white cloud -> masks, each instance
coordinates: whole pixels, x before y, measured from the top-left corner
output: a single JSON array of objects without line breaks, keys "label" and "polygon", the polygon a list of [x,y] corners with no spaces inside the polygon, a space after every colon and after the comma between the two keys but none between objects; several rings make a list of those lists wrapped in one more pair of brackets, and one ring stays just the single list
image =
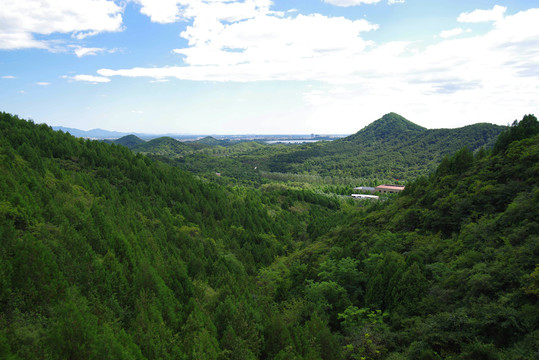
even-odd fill
[{"label": "white cloud", "polygon": [[101,53],[105,52],[108,53],[112,53],[116,52],[116,49],[96,48],[88,48],[77,46],[73,46],[74,50],[73,50],[76,56],[80,58],[81,57],[85,56],[98,55],[96,54]]},{"label": "white cloud", "polygon": [[502,20],[507,9],[506,7],[496,5],[490,10],[484,10],[478,9],[468,13],[461,13],[457,19],[458,22],[471,23],[487,22],[496,21]]},{"label": "white cloud", "polygon": [[36,85],[43,86],[48,86],[52,84],[48,82],[47,82],[36,82]]},{"label": "white cloud", "polygon": [[161,68],[140,68],[120,70],[100,69],[98,73],[105,76],[121,75],[126,76],[146,76],[158,79],[169,77],[176,77],[181,79],[204,80],[209,77],[216,81],[243,81],[280,79],[287,80],[291,78],[302,80],[311,78],[314,70],[317,79],[326,79],[329,74],[341,65],[346,68],[358,66],[349,60],[366,50],[372,43],[361,39],[361,33],[377,29],[378,25],[370,23],[363,19],[353,21],[342,17],[329,17],[318,14],[307,15],[283,14],[272,12],[267,1],[253,1],[249,3],[236,3],[243,11],[234,11],[233,3],[216,2],[200,7],[185,8],[184,15],[192,19],[192,25],[188,26],[180,35],[188,40],[188,47],[174,50],[177,54],[183,55],[186,66],[180,66]]},{"label": "white cloud", "polygon": [[[324,87],[305,93],[305,100],[312,108],[309,121],[321,124],[329,118],[349,118],[351,114],[361,114],[361,120],[367,122],[380,117],[379,111],[395,111],[426,127],[439,127],[450,119],[454,126],[462,126],[471,122],[496,122],[502,124],[526,113],[537,111],[539,104],[536,94],[539,75],[539,47],[530,45],[539,43],[539,27],[532,25],[539,23],[539,9],[530,9],[505,18],[497,22],[493,30],[485,35],[459,39],[444,40],[412,56],[398,56],[391,59],[388,64],[384,64],[361,82],[345,85],[346,92],[332,93],[333,87]],[[384,78],[382,69],[393,69],[392,73]],[[356,130],[367,123],[354,123]],[[347,131],[356,131],[352,127]]]},{"label": "white cloud", "polygon": [[453,28],[455,29],[446,30],[442,31],[439,36],[443,38],[445,38],[454,37],[462,34],[466,32],[471,32],[471,29],[466,29],[466,30],[462,28]]},{"label": "white cloud", "polygon": [[389,5],[401,3],[405,3],[405,0],[388,0],[388,3]]},{"label": "white cloud", "polygon": [[17,77],[10,75],[6,75],[1,77],[3,78],[1,79],[14,79]]},{"label": "white cloud", "polygon": [[331,18],[316,14],[315,15],[281,18],[274,16],[262,16],[218,28],[214,27],[210,29],[204,25],[189,27],[181,35],[188,39],[190,47],[183,49],[176,49],[175,52],[186,56],[185,63],[192,65],[205,65],[264,64],[289,63],[293,61],[327,57],[338,53],[343,56],[351,52],[359,52],[369,45],[359,36],[361,32],[377,29],[376,25],[371,24],[364,20],[353,21],[342,18]]},{"label": "white cloud", "polygon": [[196,18],[200,15],[220,21],[226,21],[231,22],[251,18],[262,12],[267,13],[272,4],[272,0],[246,0],[242,1],[232,0],[132,0],[141,5],[141,13],[150,17],[151,21],[159,23],[172,23],[177,21]]},{"label": "white cloud", "polygon": [[[173,51],[184,56],[184,66],[172,66],[160,68],[102,69],[97,72],[103,76],[149,77],[155,79],[175,78],[191,80],[222,81],[295,80],[316,80],[337,83],[361,83],[372,78],[396,83],[393,78],[402,80],[413,74],[437,74],[437,79],[454,77],[465,78],[469,76],[473,81],[484,77],[486,82],[490,82],[486,68],[505,78],[511,73],[523,74],[532,72],[535,64],[532,55],[539,55],[537,46],[520,46],[521,43],[538,43],[538,8],[524,11],[497,21],[493,30],[485,35],[462,39],[446,40],[424,50],[414,48],[413,43],[395,42],[377,45],[362,39],[360,33],[376,29],[377,25],[361,20],[352,21],[344,18],[319,15],[276,16],[269,9],[261,10],[251,18],[229,23],[221,19],[227,12],[215,12],[210,3],[206,3],[207,8],[185,9],[184,15],[192,12],[192,24],[180,35],[188,40],[189,47]],[[464,84],[460,81],[448,81],[445,86],[433,80],[430,91],[457,91],[483,82],[477,81]],[[458,28],[441,33],[447,38],[468,30]],[[212,4],[218,7],[231,4],[218,1]],[[422,86],[430,81],[423,75]]]},{"label": "white cloud", "polygon": [[156,68],[102,69],[97,72],[102,76],[148,77],[157,80],[172,78],[200,81],[227,81],[242,82],[266,80],[284,80],[319,81],[330,85],[306,94],[304,100],[313,111],[305,116],[321,126],[330,118],[349,117],[359,114],[372,121],[381,109],[395,111],[404,114],[425,114],[420,118],[412,119],[430,127],[435,126],[431,119],[444,112],[444,118],[483,121],[501,121],[514,118],[515,112],[533,112],[539,105],[536,99],[539,74],[539,26],[539,9],[531,9],[497,20],[487,34],[472,36],[439,38],[438,42],[423,49],[409,42],[372,43],[361,39],[361,32],[375,29],[376,25],[363,21],[358,22],[342,18],[314,15],[281,16],[261,14],[239,22],[223,23],[196,18],[183,35],[189,42],[189,47],[175,51],[183,55],[185,65]]},{"label": "white cloud", "polygon": [[11,49],[38,48],[49,49],[52,45],[46,40],[36,40],[33,35],[70,34],[76,39],[80,39],[103,32],[113,32],[122,30],[122,15],[123,9],[110,0],[79,0],[75,1],[67,0],[3,0],[0,15],[0,49]]},{"label": "white cloud", "polygon": [[134,0],[141,5],[141,13],[150,17],[152,22],[163,23],[170,23],[178,21],[180,18],[180,10],[179,5],[180,1],[174,0]]},{"label": "white cloud", "polygon": [[[11,32],[11,29],[5,30],[0,28],[0,49],[11,49],[36,48],[45,49],[49,47],[46,41],[39,41],[34,39],[30,33],[26,33],[20,32],[21,33]],[[0,14],[0,20],[1,18],[1,12]],[[0,21],[0,25],[1,27],[1,19]]]},{"label": "white cloud", "polygon": [[[337,6],[343,7],[356,6],[363,4],[374,4],[379,2],[382,0],[322,0],[323,2]],[[391,2],[393,0],[389,0],[391,4]]]},{"label": "white cloud", "polygon": [[89,82],[94,83],[107,83],[111,81],[107,77],[88,75],[76,75],[72,77],[66,77],[68,78],[77,81]]}]

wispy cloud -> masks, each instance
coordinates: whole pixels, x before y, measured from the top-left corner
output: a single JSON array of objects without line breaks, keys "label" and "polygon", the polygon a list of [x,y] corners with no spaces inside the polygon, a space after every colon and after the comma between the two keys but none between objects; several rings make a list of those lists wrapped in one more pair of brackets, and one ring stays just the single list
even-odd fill
[{"label": "wispy cloud", "polygon": [[47,82],[36,82],[36,85],[43,86],[48,86],[52,84],[48,82]]},{"label": "wispy cloud", "polygon": [[97,48],[95,47],[89,48],[77,46],[74,46],[74,50],[73,50],[76,56],[80,58],[81,57],[93,55],[97,55],[98,53],[109,52],[115,52],[104,48]]},{"label": "wispy cloud", "polygon": [[[433,82],[429,85],[428,74],[436,74],[438,78],[453,76],[470,79],[474,84],[488,84],[491,91],[496,92],[515,87],[529,71],[539,56],[539,48],[527,45],[536,42],[539,36],[539,9],[532,9],[501,18],[490,31],[483,35],[463,38],[452,38],[468,30],[457,28],[440,33],[441,41],[425,49],[416,48],[413,43],[397,42],[377,44],[362,39],[362,32],[375,30],[378,26],[363,20],[352,21],[344,18],[318,15],[279,16],[262,11],[256,17],[225,24],[217,19],[208,20],[214,12],[209,8],[192,15],[193,26],[188,26],[181,36],[188,40],[189,47],[174,50],[183,56],[185,65],[147,68],[141,67],[122,69],[100,69],[97,74],[104,76],[148,77],[158,81],[168,78],[201,81],[231,81],[240,82],[274,80],[313,80],[336,84],[369,84],[376,88],[390,85],[404,92],[409,92],[408,86],[416,86],[422,94],[444,93],[466,91],[476,87],[445,85]],[[408,81],[418,73],[427,81],[421,83]],[[510,59],[514,61],[514,65],[505,63]]]},{"label": "wispy cloud", "polygon": [[209,1],[191,0],[133,0],[137,3],[141,5],[141,13],[150,17],[151,21],[159,23],[171,23],[183,20],[196,18],[198,14],[203,13],[208,16],[208,20],[216,19],[220,21],[223,20],[230,22],[251,18],[261,13],[268,13],[273,2],[270,0],[251,0],[247,1],[227,0],[213,0]]},{"label": "wispy cloud", "polygon": [[[183,15],[193,22],[180,35],[188,41],[188,47],[174,50],[177,54],[182,55],[185,66],[173,66],[161,68],[138,68],[117,70],[109,69],[102,69],[97,72],[103,76],[145,76],[157,79],[169,77],[194,80],[233,81],[329,79],[334,71],[344,73],[352,67],[356,69],[355,58],[365,52],[373,43],[360,37],[362,33],[375,30],[379,26],[363,19],[351,20],[341,17],[331,17],[318,14],[307,15],[299,14],[282,14],[271,11],[264,1],[240,3],[207,3],[205,7],[196,6],[184,8]],[[243,6],[241,11],[234,11],[234,4]]]},{"label": "wispy cloud", "polygon": [[487,10],[478,9],[470,12],[461,13],[457,19],[458,22],[469,23],[489,22],[502,20],[507,9],[506,7],[495,5],[493,9]]},{"label": "wispy cloud", "polygon": [[[362,118],[372,119],[380,116],[379,109],[387,109],[404,114],[413,114],[413,120],[427,127],[433,127],[441,113],[446,119],[451,118],[452,126],[466,125],[466,119],[491,122],[514,118],[514,114],[533,110],[537,105],[536,97],[537,89],[539,48],[530,44],[537,44],[539,37],[539,28],[533,24],[539,23],[539,9],[531,9],[499,19],[490,32],[480,36],[444,39],[422,51],[418,51],[411,55],[404,53],[393,57],[379,67],[373,67],[371,76],[364,76],[363,81],[339,86],[347,89],[345,93],[332,94],[333,86],[320,87],[305,94],[305,100],[312,108],[310,121],[323,124],[329,118],[344,118],[352,114],[361,114]],[[383,70],[388,72],[384,77]]]},{"label": "wispy cloud", "polygon": [[122,18],[123,8],[108,0],[85,0],[69,1],[47,0],[34,1],[24,0],[3,0],[0,15],[0,26],[0,49],[17,49],[32,48],[53,49],[52,43],[46,40],[36,39],[34,35],[46,36],[57,33],[64,34],[72,34],[73,38],[80,39],[103,32],[112,32],[122,30]]},{"label": "wispy cloud", "polygon": [[455,29],[446,30],[442,31],[439,36],[443,38],[448,38],[457,36],[467,32],[471,32],[471,29],[466,29],[466,30],[462,28],[453,28]]},{"label": "wispy cloud", "polygon": [[390,107],[394,111],[413,114],[421,114],[426,126],[429,118],[442,111],[455,117],[485,121],[483,108],[495,109],[499,117],[510,117],[516,108],[525,109],[537,93],[537,72],[533,70],[539,57],[539,48],[529,44],[536,44],[539,37],[539,9],[531,9],[511,15],[497,16],[472,12],[458,17],[461,22],[478,21],[482,19],[496,19],[493,27],[487,33],[470,37],[456,37],[469,30],[459,27],[440,33],[440,40],[427,48],[415,47],[414,43],[404,42],[374,43],[362,39],[362,32],[376,30],[376,24],[320,15],[280,15],[262,11],[255,17],[229,22],[211,16],[204,12],[193,13],[192,24],[180,35],[188,40],[188,48],[176,49],[176,53],[183,55],[184,65],[152,68],[102,69],[97,73],[106,76],[148,77],[157,80],[172,78],[206,81],[230,81],[241,82],[267,80],[281,80],[320,81],[329,85],[306,93],[304,99],[311,109],[309,121],[325,123],[328,119],[358,113],[369,119],[382,115],[374,112]]},{"label": "wispy cloud", "polygon": [[65,76],[63,77],[71,80],[84,82],[97,83],[107,83],[111,81],[109,78],[100,76],[88,75],[83,74],[79,75],[76,75],[72,77]]},{"label": "wispy cloud", "polygon": [[354,6],[358,6],[362,4],[374,4],[379,2],[382,0],[322,0],[323,2],[337,6],[344,7]]},{"label": "wispy cloud", "polygon": [[[358,6],[364,4],[376,4],[380,2],[382,0],[321,0],[325,3],[331,4],[336,6],[343,7]],[[391,5],[405,2],[405,0],[388,0],[387,4]]]},{"label": "wispy cloud", "polygon": [[6,75],[1,77],[3,78],[1,79],[14,79],[17,77],[10,75]]}]

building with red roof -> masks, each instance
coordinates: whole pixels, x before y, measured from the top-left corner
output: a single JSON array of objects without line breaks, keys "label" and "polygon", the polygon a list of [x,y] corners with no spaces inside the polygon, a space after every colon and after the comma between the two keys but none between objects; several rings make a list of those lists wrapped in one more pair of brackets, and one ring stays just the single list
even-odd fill
[{"label": "building with red roof", "polygon": [[380,185],[375,188],[376,191],[382,193],[397,193],[403,191],[405,187],[404,185],[391,185],[383,184],[385,185]]}]

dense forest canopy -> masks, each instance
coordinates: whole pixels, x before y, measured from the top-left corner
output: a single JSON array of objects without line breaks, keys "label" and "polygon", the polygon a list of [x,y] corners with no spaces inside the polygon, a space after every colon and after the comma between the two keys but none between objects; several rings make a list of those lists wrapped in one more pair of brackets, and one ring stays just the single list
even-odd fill
[{"label": "dense forest canopy", "polygon": [[[459,130],[482,143],[477,151],[472,147],[456,149],[440,159],[436,169],[408,183],[403,193],[382,202],[358,202],[317,191],[272,182],[253,186],[225,186],[193,176],[177,167],[177,160],[132,153],[127,147],[77,138],[0,112],[0,359],[417,359],[533,359],[539,347],[539,253],[539,124],[532,114],[515,123],[499,136],[492,149],[482,147],[498,129],[485,125]],[[362,151],[395,144],[428,144],[450,135],[444,130],[431,132],[391,114],[392,127],[384,120],[348,139],[300,148],[276,147],[266,166],[300,166],[293,160],[313,151],[338,164],[341,149],[358,145],[353,140],[364,135]],[[240,144],[255,154],[234,160],[249,168],[263,144]],[[397,141],[386,132],[397,125],[399,129]],[[165,151],[176,143],[157,142]],[[399,155],[408,160],[412,149]]]},{"label": "dense forest canopy", "polygon": [[503,127],[490,124],[477,124],[456,129],[437,129],[429,130],[417,125],[394,113],[389,113],[351,136],[334,141],[311,144],[292,152],[269,157],[267,167],[273,172],[304,172],[322,175],[345,176],[360,178],[396,179],[409,181],[421,175],[426,175],[436,168],[443,156],[451,154],[465,146],[474,151],[484,146],[488,147],[492,146],[497,135],[502,131]]},{"label": "dense forest canopy", "polygon": [[271,145],[254,142],[221,141],[207,137],[195,142],[180,142],[164,137],[144,143],[135,143],[132,136],[119,139],[114,142],[127,146],[136,152],[167,157],[167,161],[191,172],[210,178],[217,172],[236,182],[254,185],[260,185],[268,180],[285,179],[292,182],[300,176],[309,177],[304,182],[316,182],[329,184],[370,185],[400,180],[406,182],[434,171],[444,156],[455,152],[465,146],[474,152],[483,147],[491,148],[504,127],[490,124],[482,123],[455,129],[426,129],[394,113],[389,113],[352,135],[341,139],[300,145]]}]

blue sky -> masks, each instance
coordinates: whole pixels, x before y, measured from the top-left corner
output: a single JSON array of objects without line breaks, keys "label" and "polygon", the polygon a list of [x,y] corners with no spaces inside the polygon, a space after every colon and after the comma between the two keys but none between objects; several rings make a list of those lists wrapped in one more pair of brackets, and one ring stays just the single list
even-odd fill
[{"label": "blue sky", "polygon": [[527,113],[539,113],[539,3],[535,0],[488,1],[428,0],[79,0],[2,0],[0,19],[0,109],[37,122],[85,129],[102,128],[111,130],[156,133],[228,134],[353,133],[388,112],[396,112],[416,123],[429,128],[457,127],[479,122],[507,124]]}]

